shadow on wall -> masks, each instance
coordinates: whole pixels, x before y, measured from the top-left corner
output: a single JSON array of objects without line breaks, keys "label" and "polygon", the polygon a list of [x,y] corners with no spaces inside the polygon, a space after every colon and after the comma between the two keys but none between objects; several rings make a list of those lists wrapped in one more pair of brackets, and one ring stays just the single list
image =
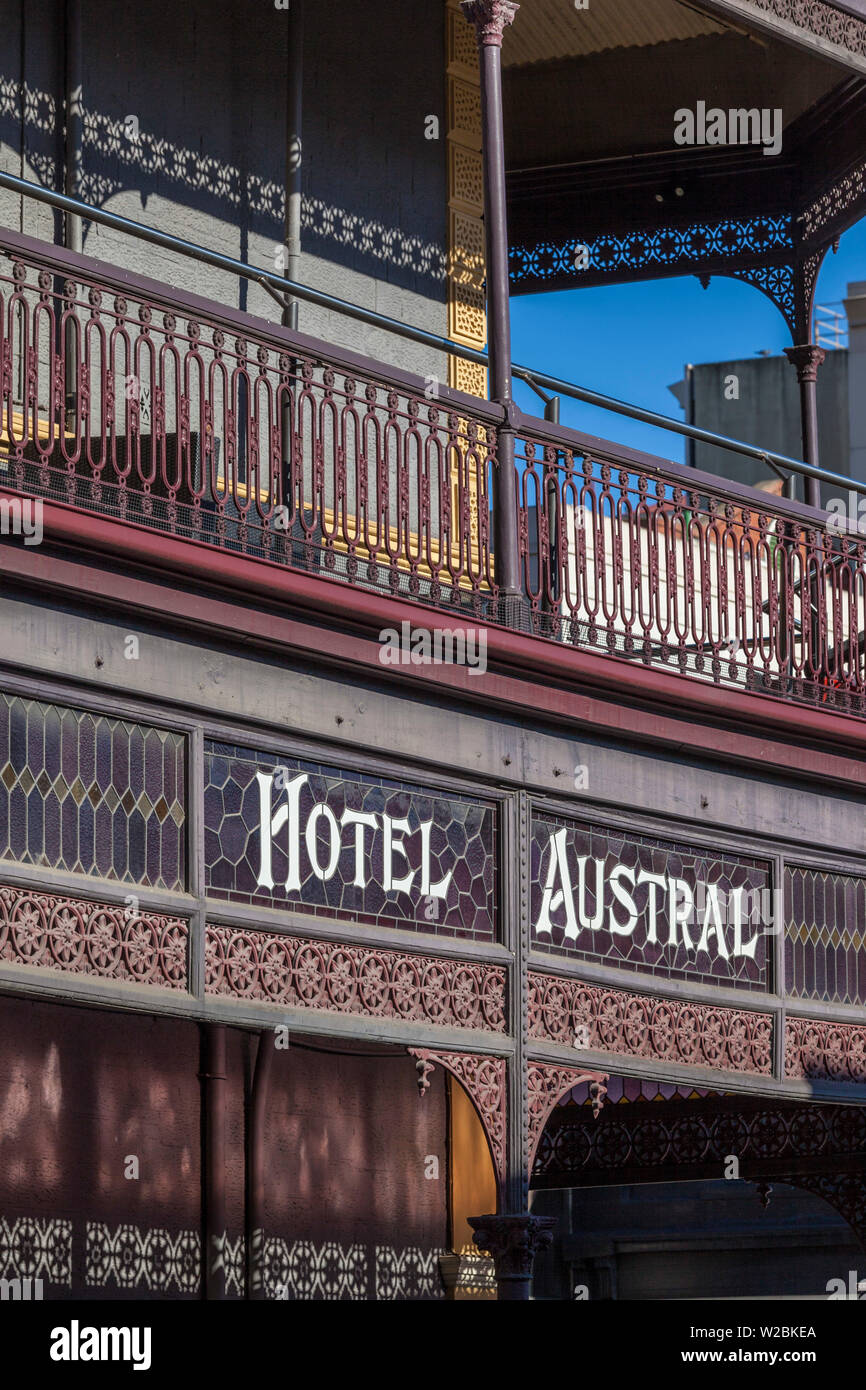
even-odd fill
[{"label": "shadow on wall", "polygon": [[[152,197],[184,210],[182,216],[154,216],[170,231],[236,252],[239,230],[242,254],[251,237],[267,239],[273,257],[283,240],[285,119],[287,75],[286,12],[267,3],[214,6],[207,0],[193,0],[167,11],[154,0],[85,6],[83,175],[79,197],[134,218]],[[425,139],[425,116],[438,112],[444,128],[444,14],[433,4],[406,25],[400,0],[373,0],[361,24],[349,0],[306,5],[303,250],[334,264],[442,301],[445,293],[446,197],[444,139]],[[0,40],[0,140],[6,147],[4,166],[57,188],[63,183],[62,5],[55,15],[27,16],[25,46],[13,15]],[[214,238],[213,221],[226,227],[226,236]],[[22,82],[20,54],[27,49]]]}]

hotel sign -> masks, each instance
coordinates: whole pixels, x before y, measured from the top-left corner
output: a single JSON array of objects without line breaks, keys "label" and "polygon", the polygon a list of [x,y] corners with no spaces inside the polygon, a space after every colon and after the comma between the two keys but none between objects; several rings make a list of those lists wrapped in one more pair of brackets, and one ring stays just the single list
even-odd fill
[{"label": "hotel sign", "polygon": [[323,765],[210,742],[206,745],[205,832],[207,891],[213,897],[352,918],[359,922],[392,925],[486,941],[495,939],[495,807],[489,803],[366,774],[337,771]]},{"label": "hotel sign", "polygon": [[538,814],[533,821],[531,860],[531,907],[534,948],[649,973],[767,988],[768,940],[779,922],[777,895],[773,893],[769,867],[765,861]]}]

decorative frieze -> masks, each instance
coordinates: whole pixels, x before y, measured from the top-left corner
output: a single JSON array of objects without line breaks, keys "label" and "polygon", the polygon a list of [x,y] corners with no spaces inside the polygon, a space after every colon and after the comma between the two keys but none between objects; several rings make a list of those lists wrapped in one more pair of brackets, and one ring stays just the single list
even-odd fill
[{"label": "decorative frieze", "polygon": [[675,1172],[688,1179],[721,1176],[729,1156],[736,1156],[748,1169],[750,1177],[769,1175],[757,1165],[773,1163],[778,1181],[799,1181],[782,1176],[784,1163],[791,1161],[794,1174],[803,1159],[824,1164],[829,1175],[837,1165],[841,1171],[861,1152],[866,1138],[866,1112],[860,1107],[765,1103],[713,1096],[705,1100],[691,1100],[608,1108],[597,1125],[581,1106],[558,1107],[542,1134],[534,1167],[534,1179],[548,1179],[537,1185],[568,1185],[569,1179],[588,1184],[612,1171],[621,1174],[620,1182],[646,1180],[652,1170]]},{"label": "decorative frieze", "polygon": [[383,1017],[447,1027],[482,1029],[498,1033],[505,1032],[505,998],[506,978],[504,969],[448,959],[227,927],[209,926],[206,935],[206,994],[369,1017]]},{"label": "decorative frieze", "polygon": [[657,998],[531,972],[530,977],[530,1038],[578,1047],[583,1050],[664,1061],[682,1065],[767,1075],[772,1075],[772,1017],[768,1014]]},{"label": "decorative frieze", "polygon": [[88,901],[73,896],[31,892],[10,884],[0,885],[0,962],[175,990],[187,989],[189,929],[186,919]]},{"label": "decorative frieze", "polygon": [[866,1082],[866,1026],[862,1026],[789,1016],[786,1020],[785,1037],[785,1077],[798,1079]]}]

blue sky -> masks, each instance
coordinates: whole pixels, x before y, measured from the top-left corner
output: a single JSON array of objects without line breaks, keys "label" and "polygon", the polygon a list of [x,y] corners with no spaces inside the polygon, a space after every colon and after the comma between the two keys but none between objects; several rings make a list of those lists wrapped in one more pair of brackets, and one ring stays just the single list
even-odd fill
[{"label": "blue sky", "polygon": [[[684,414],[667,387],[683,377],[684,364],[750,357],[765,348],[778,355],[792,341],[780,312],[759,290],[731,278],[715,276],[704,291],[695,276],[512,298],[513,360],[575,383],[682,420]],[[562,400],[561,423],[656,454],[682,461],[685,441],[680,436],[574,401]],[[837,255],[828,252],[819,276],[817,302],[824,305],[845,298],[848,283],[866,278],[866,218],[843,235]],[[543,405],[527,387],[515,382],[517,400],[524,409],[541,415]]]}]

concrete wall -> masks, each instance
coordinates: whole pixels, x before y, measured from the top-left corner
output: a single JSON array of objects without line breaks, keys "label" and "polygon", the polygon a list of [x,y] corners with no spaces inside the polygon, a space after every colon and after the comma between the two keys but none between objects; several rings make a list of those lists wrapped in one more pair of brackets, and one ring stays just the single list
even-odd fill
[{"label": "concrete wall", "polygon": [[[267,0],[188,0],[172,8],[153,0],[91,0],[83,5],[84,200],[270,270],[283,237],[288,50],[286,12]],[[373,0],[361,10],[349,0],[323,5],[307,0],[305,18],[303,251],[299,279],[320,289],[438,333],[446,333],[445,253],[447,236],[444,7],[421,0]],[[34,6],[9,0],[0,34],[0,168],[58,189],[63,181],[64,0]],[[101,227],[85,225],[84,252],[267,318],[279,319],[278,306],[260,287]],[[309,306],[301,308],[300,329],[419,372],[443,374],[441,360],[420,348]],[[60,219],[49,209],[0,191],[0,224],[51,241],[62,237]],[[433,113],[441,120],[440,140],[425,139],[425,117]],[[129,138],[128,116],[138,122],[138,139]]]},{"label": "concrete wall", "polygon": [[[866,821],[863,794],[754,768],[699,760],[640,746],[585,729],[570,731],[537,721],[504,718],[498,710],[452,707],[441,700],[424,702],[364,674],[310,666],[289,655],[253,654],[204,637],[196,645],[165,629],[84,608],[57,608],[7,587],[0,602],[0,629],[4,633],[3,668],[34,677],[70,680],[93,693],[126,696],[142,702],[143,716],[151,703],[243,724],[254,743],[257,727],[283,737],[320,739],[330,761],[338,766],[342,750],[394,758],[408,775],[423,777],[424,766],[514,790],[523,787],[558,796],[564,792],[561,771],[582,764],[588,768],[587,792],[568,794],[563,804],[575,810],[583,803],[668,817],[682,825],[785,840],[820,850],[866,854]],[[140,635],[140,660],[125,659],[125,636],[132,630]]]},{"label": "concrete wall", "polygon": [[848,410],[851,464],[851,476],[866,482],[866,392],[863,388],[866,383],[866,280],[847,284],[848,296],[844,302],[849,332],[849,377],[852,388],[849,392]]},{"label": "concrete wall", "polygon": [[[721,435],[802,460],[799,389],[793,365],[784,356],[751,358],[694,365],[694,424]],[[829,351],[818,375],[818,409],[820,462],[824,469],[849,475],[848,353],[843,349]],[[696,441],[693,463],[699,469],[751,485],[777,477],[757,460]],[[685,395],[688,386],[685,381],[672,388],[689,418]],[[725,392],[737,389],[738,397],[729,399]],[[729,383],[730,377],[737,377],[736,387]]]}]

